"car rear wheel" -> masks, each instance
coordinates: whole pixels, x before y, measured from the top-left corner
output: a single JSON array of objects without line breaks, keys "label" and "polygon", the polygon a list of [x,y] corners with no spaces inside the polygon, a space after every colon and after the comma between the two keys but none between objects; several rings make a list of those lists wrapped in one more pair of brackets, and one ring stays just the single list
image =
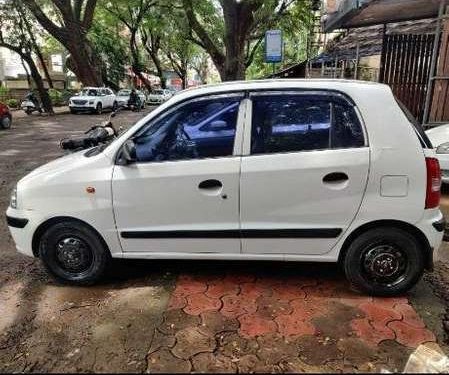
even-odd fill
[{"label": "car rear wheel", "polygon": [[98,114],[102,114],[103,108],[101,103],[98,103],[96,107],[96,113]]},{"label": "car rear wheel", "polygon": [[3,129],[9,129],[11,126],[11,122],[12,124],[11,118],[8,116],[4,116],[1,120],[0,127]]},{"label": "car rear wheel", "polygon": [[98,234],[84,224],[74,221],[64,221],[56,224],[47,229],[40,240],[39,253],[40,257],[49,273],[57,280],[64,283],[79,285],[91,285],[101,278],[110,259],[110,255],[109,251],[103,243]]},{"label": "car rear wheel", "polygon": [[378,228],[367,231],[354,240],[349,247],[344,259],[344,269],[348,279],[354,287],[365,293],[378,296],[395,296],[406,292],[418,282],[424,271],[424,260],[422,247],[417,239],[411,234],[399,228]]}]

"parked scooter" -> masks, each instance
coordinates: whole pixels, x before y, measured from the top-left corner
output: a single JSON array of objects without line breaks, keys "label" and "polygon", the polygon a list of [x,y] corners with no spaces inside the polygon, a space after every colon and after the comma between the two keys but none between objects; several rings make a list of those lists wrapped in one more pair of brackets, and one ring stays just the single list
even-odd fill
[{"label": "parked scooter", "polygon": [[79,151],[84,149],[88,149],[103,144],[107,144],[117,137],[122,129],[117,130],[112,123],[111,119],[120,111],[118,110],[111,112],[108,118],[99,125],[95,125],[85,132],[83,135],[75,137],[65,138],[60,141],[60,148],[70,153]]},{"label": "parked scooter", "polygon": [[31,115],[34,112],[38,112],[42,114],[43,110],[38,100],[34,94],[33,92],[29,92],[25,97],[21,104],[21,108],[27,115]]}]

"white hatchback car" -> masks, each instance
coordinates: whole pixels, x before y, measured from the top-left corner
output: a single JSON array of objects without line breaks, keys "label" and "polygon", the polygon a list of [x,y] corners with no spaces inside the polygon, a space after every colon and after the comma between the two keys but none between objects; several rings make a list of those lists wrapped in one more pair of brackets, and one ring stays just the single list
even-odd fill
[{"label": "white hatchback car", "polygon": [[262,81],[228,83],[186,90],[153,111],[108,146],[91,149],[63,157],[37,169],[19,181],[7,212],[7,221],[19,252],[39,258],[56,278],[78,284],[94,283],[102,274],[110,258],[251,260],[341,262],[351,283],[364,292],[377,295],[394,295],[405,292],[419,280],[424,270],[432,267],[434,255],[443,238],[444,219],[439,209],[441,175],[435,153],[425,134],[410,123],[399,107],[389,87],[378,84],[333,80],[268,80]]},{"label": "white hatchback car", "polygon": [[436,153],[439,161],[442,173],[442,180],[445,184],[449,184],[449,124],[445,124],[433,128],[426,131],[426,133],[431,142],[436,149]]}]

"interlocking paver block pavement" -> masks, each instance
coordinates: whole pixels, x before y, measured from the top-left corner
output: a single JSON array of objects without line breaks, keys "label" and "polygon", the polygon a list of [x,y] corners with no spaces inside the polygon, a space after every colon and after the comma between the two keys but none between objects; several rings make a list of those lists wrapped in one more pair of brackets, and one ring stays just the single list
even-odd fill
[{"label": "interlocking paver block pavement", "polygon": [[[435,341],[435,335],[428,330],[406,298],[375,298],[359,294],[351,290],[342,278],[322,279],[292,276],[266,277],[249,272],[214,276],[181,275],[178,279],[163,320],[153,341],[148,358],[148,372],[159,372],[172,366],[159,363],[176,357],[177,364],[183,362],[182,368],[197,372],[244,372],[345,371],[371,371],[385,365],[400,368],[410,352],[420,344]],[[396,356],[389,354],[392,350],[401,354]]]}]

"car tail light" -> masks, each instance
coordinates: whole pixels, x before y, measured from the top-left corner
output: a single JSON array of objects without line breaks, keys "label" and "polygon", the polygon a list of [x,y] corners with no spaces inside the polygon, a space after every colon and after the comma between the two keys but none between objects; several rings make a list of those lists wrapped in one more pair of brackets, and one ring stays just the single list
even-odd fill
[{"label": "car tail light", "polygon": [[428,209],[435,208],[439,206],[441,191],[441,172],[439,164],[438,159],[434,158],[426,158],[427,176],[427,184],[426,197],[425,208]]}]

